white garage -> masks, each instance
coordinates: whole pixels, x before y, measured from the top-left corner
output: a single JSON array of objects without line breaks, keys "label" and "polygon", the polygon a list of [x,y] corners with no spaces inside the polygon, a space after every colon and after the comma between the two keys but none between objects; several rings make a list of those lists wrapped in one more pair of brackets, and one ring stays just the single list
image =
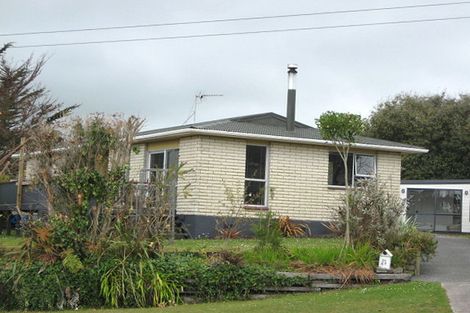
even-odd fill
[{"label": "white garage", "polygon": [[468,180],[403,180],[401,183],[401,195],[402,199],[406,200],[407,205],[406,216],[414,218],[420,229],[428,231],[439,232],[459,232],[470,233],[470,179]]}]

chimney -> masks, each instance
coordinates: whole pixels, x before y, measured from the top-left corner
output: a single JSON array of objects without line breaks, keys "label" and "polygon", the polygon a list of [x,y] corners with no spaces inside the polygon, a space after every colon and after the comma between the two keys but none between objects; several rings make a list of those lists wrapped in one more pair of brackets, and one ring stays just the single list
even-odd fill
[{"label": "chimney", "polygon": [[287,69],[288,67],[288,83],[287,106],[287,131],[294,131],[295,125],[295,111],[296,93],[295,84],[298,65],[294,64],[288,64]]}]

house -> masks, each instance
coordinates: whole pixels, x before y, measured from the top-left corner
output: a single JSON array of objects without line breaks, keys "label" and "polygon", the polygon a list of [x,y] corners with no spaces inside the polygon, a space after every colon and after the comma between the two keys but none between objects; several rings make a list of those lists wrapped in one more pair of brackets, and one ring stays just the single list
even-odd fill
[{"label": "house", "polygon": [[[184,178],[183,184],[190,183],[190,197],[176,196],[176,215],[191,236],[213,236],[217,219],[226,213],[232,205],[227,196],[228,191],[242,207],[242,214],[248,219],[257,217],[261,211],[271,210],[278,214],[309,225],[312,235],[328,232],[323,223],[332,218],[332,208],[339,206],[345,189],[344,166],[332,142],[322,139],[319,130],[295,120],[295,101],[296,95],[295,82],[298,67],[292,63],[288,68],[288,89],[286,118],[271,112],[140,132],[135,139],[137,153],[131,155],[130,168],[130,180],[143,180],[150,169],[166,169],[179,162],[192,171]],[[392,193],[400,194],[401,154],[414,153],[427,153],[426,149],[405,144],[358,136],[352,148],[348,164],[349,181],[353,185],[357,180],[375,177]]]},{"label": "house", "polygon": [[403,180],[401,183],[401,196],[407,203],[407,217],[413,218],[416,222],[419,228],[423,230],[438,232],[457,232],[470,233],[470,179],[455,180]]},{"label": "house", "polygon": [[[333,142],[322,139],[319,130],[295,120],[295,77],[297,70],[296,65],[289,65],[287,113],[286,117],[271,112],[230,118],[141,132],[135,138],[135,145],[130,158],[129,179],[137,183],[146,183],[151,174],[181,164],[191,171],[177,181],[178,190],[190,183],[189,198],[178,193],[174,201],[178,222],[182,223],[190,236],[214,236],[217,219],[227,213],[233,205],[228,194],[232,195],[242,214],[248,221],[257,217],[260,212],[271,210],[278,214],[309,225],[312,234],[321,234],[327,231],[324,223],[332,218],[332,208],[340,206],[345,187],[343,162],[336,152]],[[426,149],[405,144],[358,136],[352,147],[348,165],[349,181],[353,186],[358,180],[376,177],[391,193],[400,194],[401,157],[405,153],[426,153]]]},{"label": "house", "polygon": [[[141,132],[135,139],[137,153],[131,155],[130,170],[130,179],[139,181],[148,168],[165,169],[178,162],[184,163],[186,168],[193,170],[183,179],[191,184],[189,197],[178,196],[176,210],[177,216],[186,226],[191,236],[214,235],[216,219],[230,207],[226,194],[228,188],[243,202],[244,214],[249,218],[256,218],[259,212],[270,210],[308,224],[314,234],[327,232],[322,223],[332,218],[332,208],[340,205],[344,189],[344,166],[332,143],[322,139],[318,129],[295,121],[293,130],[287,130],[288,119],[275,113],[264,113]],[[389,192],[400,194],[401,154],[414,153],[425,153],[426,149],[399,143],[359,136],[352,148],[348,166],[351,183],[364,178],[375,177],[387,186]]]}]

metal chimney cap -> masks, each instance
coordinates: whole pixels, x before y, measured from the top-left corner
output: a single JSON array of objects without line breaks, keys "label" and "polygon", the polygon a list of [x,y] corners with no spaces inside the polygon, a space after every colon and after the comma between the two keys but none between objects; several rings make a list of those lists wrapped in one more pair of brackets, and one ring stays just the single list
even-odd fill
[{"label": "metal chimney cap", "polygon": [[296,64],[288,64],[287,67],[289,71],[293,71],[291,70],[296,71],[298,69],[298,65]]}]

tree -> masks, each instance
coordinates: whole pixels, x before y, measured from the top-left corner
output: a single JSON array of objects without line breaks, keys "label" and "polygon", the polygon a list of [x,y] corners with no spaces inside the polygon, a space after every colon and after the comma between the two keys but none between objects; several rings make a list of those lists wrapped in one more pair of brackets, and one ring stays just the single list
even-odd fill
[{"label": "tree", "polygon": [[358,115],[347,113],[340,113],[329,111],[322,114],[319,119],[316,120],[316,124],[320,131],[321,135],[324,140],[329,140],[333,142],[335,147],[343,162],[345,179],[345,187],[346,191],[345,200],[345,219],[346,223],[345,228],[345,243],[348,247],[351,243],[350,230],[350,211],[349,198],[350,188],[348,180],[349,175],[348,170],[348,156],[351,146],[355,141],[355,137],[364,131],[364,124],[360,116]]},{"label": "tree", "polygon": [[[181,163],[165,170],[155,170],[153,178],[146,183],[136,184],[128,180],[129,160],[133,152],[134,138],[143,125],[143,120],[133,116],[125,119],[118,115],[107,117],[102,114],[94,114],[85,119],[76,118],[60,123],[61,127],[52,127],[48,124],[40,125],[31,137],[28,147],[36,167],[32,174],[32,182],[43,190],[47,198],[48,212],[48,220],[44,225],[60,235],[58,239],[61,243],[56,250],[72,249],[81,256],[104,249],[116,249],[126,254],[127,245],[120,246],[117,241],[130,242],[137,247],[147,240],[151,241],[151,249],[161,250],[161,239],[168,235],[173,236],[174,230],[173,223],[174,219],[173,202],[179,195],[186,196],[189,185],[182,181],[176,189],[176,181],[188,172]],[[60,253],[54,253],[54,258],[60,257]],[[35,234],[31,233],[32,237],[37,239]]]},{"label": "tree", "polygon": [[408,155],[404,156],[402,164],[402,179],[470,179],[470,95],[461,95],[455,98],[449,97],[444,93],[438,95],[424,96],[401,94],[388,101],[379,104],[369,117],[366,132],[368,136],[410,144],[420,146],[430,150],[427,154]]},{"label": "tree", "polygon": [[0,176],[5,174],[10,164],[11,156],[19,151],[23,145],[20,142],[22,137],[26,137],[25,144],[36,126],[44,122],[51,123],[61,118],[78,106],[71,106],[64,108],[57,100],[50,97],[48,89],[36,82],[44,66],[46,61],[44,56],[35,61],[32,56],[20,63],[16,64],[8,60],[5,56],[6,51],[13,45],[5,44],[0,50]]}]

